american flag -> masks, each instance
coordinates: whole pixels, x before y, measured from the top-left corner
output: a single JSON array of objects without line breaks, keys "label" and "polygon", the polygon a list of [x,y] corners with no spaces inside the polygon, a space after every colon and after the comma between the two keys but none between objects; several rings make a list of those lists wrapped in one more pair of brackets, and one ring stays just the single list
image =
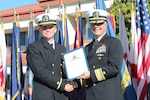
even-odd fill
[{"label": "american flag", "polygon": [[136,21],[137,35],[136,33],[137,41],[137,68],[135,68],[137,71],[136,75],[135,75],[137,79],[137,91],[136,89],[137,95],[137,100],[147,100],[147,92],[148,84],[150,81],[150,69],[149,71],[150,63],[150,35],[149,37],[150,31],[150,18],[148,12],[147,1],[145,0],[136,0]]}]

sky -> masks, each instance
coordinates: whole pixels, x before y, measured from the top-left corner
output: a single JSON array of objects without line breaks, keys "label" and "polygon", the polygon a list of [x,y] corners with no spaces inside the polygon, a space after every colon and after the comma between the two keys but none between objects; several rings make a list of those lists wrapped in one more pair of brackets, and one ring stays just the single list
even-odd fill
[{"label": "sky", "polygon": [[37,0],[3,0],[0,5],[0,11],[6,10],[18,7],[29,5],[34,4],[38,4]]}]

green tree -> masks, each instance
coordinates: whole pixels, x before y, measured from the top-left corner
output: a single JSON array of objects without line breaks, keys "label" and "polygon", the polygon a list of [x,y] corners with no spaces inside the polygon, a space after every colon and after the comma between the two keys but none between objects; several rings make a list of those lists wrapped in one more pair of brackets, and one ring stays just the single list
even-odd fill
[{"label": "green tree", "polygon": [[[133,0],[114,0],[114,2],[111,8],[110,9],[111,12],[115,15],[116,25],[116,30],[117,36],[118,38],[120,34],[119,33],[119,9],[120,7],[123,13],[125,24],[126,26],[126,30],[128,39],[128,43],[130,46],[131,40],[131,13],[132,5],[131,1]],[[150,0],[147,0],[148,8],[150,13]],[[133,9],[136,11],[135,8],[136,10],[135,1],[137,0],[134,0],[133,6],[134,5]]]}]

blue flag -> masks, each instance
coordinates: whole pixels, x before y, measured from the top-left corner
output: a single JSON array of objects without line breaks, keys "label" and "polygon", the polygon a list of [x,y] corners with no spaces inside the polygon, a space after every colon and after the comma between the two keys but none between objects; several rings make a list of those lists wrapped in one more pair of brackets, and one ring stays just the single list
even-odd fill
[{"label": "blue flag", "polygon": [[[107,19],[108,26],[107,29],[107,33],[109,36],[116,37],[116,35],[112,26],[110,19]],[[96,9],[101,9],[106,11],[106,7],[104,1],[105,0],[96,0]]]},{"label": "blue flag", "polygon": [[[32,96],[33,82],[33,76],[34,76],[32,71],[31,70],[29,66],[27,66],[26,75],[25,75],[24,90],[24,99],[27,100],[32,100]],[[29,23],[29,30],[28,34],[29,32],[28,36],[29,34],[28,38],[29,36],[29,41],[28,42],[29,44],[35,42],[35,33],[33,25],[33,20],[30,20]]]},{"label": "blue flag", "polygon": [[62,19],[59,23],[59,27],[58,38],[58,43],[62,45],[64,45],[63,34],[62,23]]},{"label": "blue flag", "polygon": [[[65,19],[65,25],[64,26],[65,26],[65,33],[64,33],[64,37],[66,38],[64,40],[65,42],[64,42],[65,44],[64,44],[66,48],[66,51],[69,51],[71,49],[69,48],[68,24],[67,24],[67,20],[69,19],[66,17],[66,19]],[[66,15],[67,16],[67,15]]]},{"label": "blue flag", "polygon": [[29,44],[35,42],[35,33],[33,25],[33,20],[29,21],[29,42],[28,40]]},{"label": "blue flag", "polygon": [[13,100],[22,100],[22,96],[21,98],[22,92],[22,87],[23,79],[22,64],[21,56],[20,43],[20,28],[16,22],[14,22],[13,25],[12,41],[11,56],[11,82],[10,95],[10,99]]},{"label": "blue flag", "polygon": [[124,59],[123,62],[121,70],[121,80],[122,92],[124,96],[124,100],[137,100],[136,92],[135,92],[131,79],[131,77],[126,64]]}]

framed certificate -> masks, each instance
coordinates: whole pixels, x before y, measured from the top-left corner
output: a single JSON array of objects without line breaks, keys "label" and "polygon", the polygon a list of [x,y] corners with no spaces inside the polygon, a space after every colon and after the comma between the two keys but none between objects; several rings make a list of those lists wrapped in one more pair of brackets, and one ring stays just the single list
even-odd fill
[{"label": "framed certificate", "polygon": [[82,45],[81,47],[68,52],[63,54],[64,64],[65,64],[65,68],[67,76],[67,80],[72,80],[77,78],[86,71],[89,71],[88,62],[87,64],[87,59],[84,48]]}]

